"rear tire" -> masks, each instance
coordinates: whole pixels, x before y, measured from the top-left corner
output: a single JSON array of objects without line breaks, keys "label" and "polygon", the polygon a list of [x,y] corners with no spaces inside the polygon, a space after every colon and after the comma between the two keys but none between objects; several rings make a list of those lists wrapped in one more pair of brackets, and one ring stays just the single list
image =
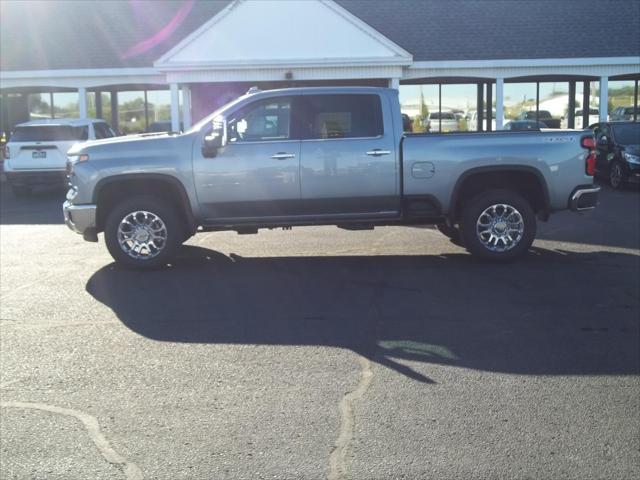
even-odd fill
[{"label": "rear tire", "polygon": [[135,269],[150,269],[157,268],[167,265],[175,256],[185,237],[184,226],[174,207],[158,198],[153,196],[136,196],[116,204],[108,215],[105,224],[104,232],[107,249],[116,262]]},{"label": "rear tire", "polygon": [[517,193],[510,190],[497,189],[484,192],[471,199],[463,206],[461,226],[462,238],[468,251],[476,256],[493,261],[510,261],[524,255],[532,244],[536,233],[536,220],[535,213],[527,200]]}]

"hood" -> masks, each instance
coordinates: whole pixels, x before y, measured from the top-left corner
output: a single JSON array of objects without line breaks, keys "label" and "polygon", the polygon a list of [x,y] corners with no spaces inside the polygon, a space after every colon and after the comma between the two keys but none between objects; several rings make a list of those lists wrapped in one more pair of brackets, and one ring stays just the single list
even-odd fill
[{"label": "hood", "polygon": [[138,150],[147,150],[159,148],[168,148],[170,144],[174,144],[189,135],[170,134],[166,133],[152,133],[133,135],[114,137],[106,139],[88,141],[74,145],[68,153],[70,155],[82,153],[95,154],[108,156],[112,154],[117,155],[122,152],[132,152]]},{"label": "hood", "polygon": [[624,151],[629,154],[633,155],[640,156],[640,144],[634,144],[630,145],[626,145],[621,149]]}]

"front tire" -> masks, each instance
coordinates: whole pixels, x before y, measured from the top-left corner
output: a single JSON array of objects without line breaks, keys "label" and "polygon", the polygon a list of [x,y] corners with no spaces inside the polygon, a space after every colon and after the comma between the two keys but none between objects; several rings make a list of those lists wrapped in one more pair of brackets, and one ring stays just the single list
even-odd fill
[{"label": "front tire", "polygon": [[513,260],[524,255],[532,244],[536,233],[536,222],[535,213],[527,200],[517,193],[510,190],[497,189],[484,192],[474,197],[464,205],[462,213],[461,230],[463,240],[468,251],[476,256],[493,261],[508,261]]},{"label": "front tire", "polygon": [[158,198],[151,196],[138,196],[125,200],[115,205],[107,217],[104,230],[106,246],[110,254],[117,262],[129,267],[139,269],[150,269],[164,266],[174,258],[185,236],[183,225],[175,209],[170,205]]},{"label": "front tire", "polygon": [[616,189],[620,189],[624,184],[626,179],[625,176],[625,172],[622,164],[618,161],[613,161],[610,166],[609,171],[609,182],[612,188]]}]

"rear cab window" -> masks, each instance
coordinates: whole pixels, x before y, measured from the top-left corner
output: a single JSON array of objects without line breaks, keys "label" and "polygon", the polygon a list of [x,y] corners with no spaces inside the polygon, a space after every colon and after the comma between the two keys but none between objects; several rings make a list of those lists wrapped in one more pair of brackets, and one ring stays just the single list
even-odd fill
[{"label": "rear cab window", "polygon": [[78,127],[67,125],[35,125],[33,126],[18,126],[10,138],[9,142],[39,142],[76,141],[88,140],[88,126],[82,126]]},{"label": "rear cab window", "polygon": [[323,140],[330,139],[367,138],[382,136],[384,132],[380,97],[375,94],[314,94],[297,97],[297,106],[299,113],[299,122],[296,122],[300,129],[299,136],[303,139]]}]

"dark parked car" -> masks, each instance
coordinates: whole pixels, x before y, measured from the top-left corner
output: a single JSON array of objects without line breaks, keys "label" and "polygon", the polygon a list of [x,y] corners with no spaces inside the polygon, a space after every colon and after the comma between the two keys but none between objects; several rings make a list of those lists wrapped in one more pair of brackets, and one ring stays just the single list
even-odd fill
[{"label": "dark parked car", "polygon": [[543,110],[539,110],[536,119],[536,110],[532,111],[526,111],[521,113],[518,118],[520,120],[527,120],[540,121],[544,123],[547,128],[552,128],[557,129],[561,128],[561,118],[554,119],[549,111]]},{"label": "dark parked car", "polygon": [[610,121],[630,121],[634,119],[634,107],[633,106],[629,107],[619,107],[613,110],[610,115]]},{"label": "dark parked car", "polygon": [[503,130],[508,131],[538,131],[542,128],[548,128],[546,124],[542,122],[533,120],[514,120],[509,122],[504,125]]},{"label": "dark parked car", "polygon": [[640,122],[607,122],[594,124],[589,127],[593,132],[596,138],[597,152],[596,173],[603,176],[607,176],[612,187],[618,189],[628,182],[640,183]]}]

